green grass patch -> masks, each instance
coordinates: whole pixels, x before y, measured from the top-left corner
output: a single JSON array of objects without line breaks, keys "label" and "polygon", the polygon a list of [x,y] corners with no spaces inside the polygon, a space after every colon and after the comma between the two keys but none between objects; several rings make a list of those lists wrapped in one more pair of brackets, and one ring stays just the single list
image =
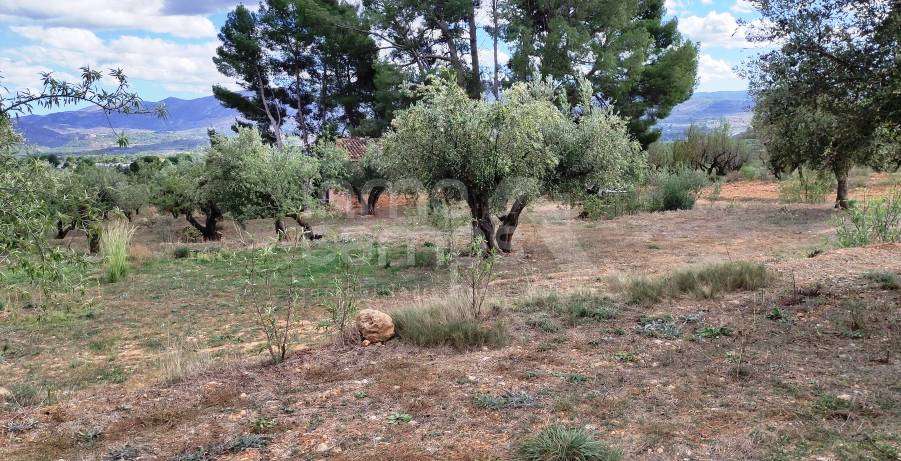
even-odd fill
[{"label": "green grass patch", "polygon": [[613,447],[604,442],[595,439],[592,433],[583,428],[558,425],[552,425],[545,428],[535,435],[520,442],[515,451],[513,458],[518,461],[620,461],[623,456],[622,450]]},{"label": "green grass patch", "polygon": [[765,266],[761,264],[743,261],[705,265],[699,268],[676,271],[670,274],[656,279],[640,278],[630,281],[626,287],[627,296],[630,302],[636,304],[651,303],[685,294],[703,298],[712,298],[722,293],[743,290],[753,290],[766,286],[770,278]]},{"label": "green grass patch", "polygon": [[529,297],[519,304],[519,309],[529,312],[544,311],[563,318],[571,324],[575,324],[583,320],[600,321],[610,320],[618,317],[621,311],[610,298],[589,292],[582,292],[567,296],[562,296],[556,293],[551,293],[543,295],[537,295]]}]

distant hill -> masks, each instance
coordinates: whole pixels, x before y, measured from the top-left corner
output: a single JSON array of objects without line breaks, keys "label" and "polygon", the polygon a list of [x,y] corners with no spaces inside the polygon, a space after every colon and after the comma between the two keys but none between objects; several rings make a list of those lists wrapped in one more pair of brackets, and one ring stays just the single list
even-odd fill
[{"label": "distant hill", "polygon": [[[139,153],[162,153],[184,151],[207,145],[207,128],[214,128],[221,132],[226,132],[238,116],[237,111],[223,108],[213,96],[193,99],[168,98],[162,101],[168,108],[168,118],[160,119],[150,115],[111,115],[109,119],[99,110],[92,108],[41,115],[31,115],[18,118],[17,127],[24,135],[31,151],[67,154],[88,153],[122,154]],[[670,117],[657,124],[663,131],[663,140],[679,139],[691,123],[710,125],[722,119],[729,121],[735,134],[750,127],[752,100],[744,90],[723,92],[696,93],[686,102],[675,107]],[[126,149],[116,148],[114,136],[109,128],[110,124],[118,129],[125,128],[133,145]]]},{"label": "distant hill", "polygon": [[[168,115],[163,120],[152,115],[128,115],[112,114],[108,117],[101,111],[93,107],[44,115],[31,115],[20,117],[16,120],[18,130],[23,134],[30,149],[42,152],[73,153],[96,152],[126,154],[132,152],[160,152],[189,150],[208,143],[206,131],[210,127],[220,131],[228,129],[238,115],[237,111],[225,108],[212,96],[188,100],[172,97],[159,102],[166,104]],[[110,148],[115,145],[114,136],[110,129],[110,125],[118,129],[125,129],[133,145],[127,149]],[[157,102],[148,102],[147,106],[155,106]]]},{"label": "distant hill", "polygon": [[754,101],[746,91],[723,91],[719,92],[704,92],[696,93],[687,101],[675,107],[669,117],[657,124],[663,131],[662,140],[669,140],[678,139],[683,136],[686,129],[693,123],[701,125],[713,125],[724,119],[731,124],[733,133],[739,133],[749,128],[750,126]]}]

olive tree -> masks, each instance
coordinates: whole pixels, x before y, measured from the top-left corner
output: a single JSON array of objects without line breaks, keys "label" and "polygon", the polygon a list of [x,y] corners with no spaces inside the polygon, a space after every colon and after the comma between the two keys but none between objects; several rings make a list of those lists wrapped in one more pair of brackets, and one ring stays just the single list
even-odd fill
[{"label": "olive tree", "polygon": [[567,197],[582,195],[589,189],[616,187],[627,182],[643,168],[644,162],[639,145],[629,137],[627,124],[613,113],[590,104],[591,84],[581,81],[582,104],[571,108],[564,97],[550,81],[515,84],[504,93],[499,101],[491,102],[470,99],[464,90],[448,78],[434,78],[423,88],[420,100],[397,116],[390,131],[384,136],[379,161],[392,178],[411,178],[417,180],[431,193],[467,201],[472,221],[473,235],[483,239],[489,250],[512,251],[512,239],[523,211],[536,198],[545,194]]},{"label": "olive tree", "polygon": [[214,139],[206,158],[206,187],[213,191],[225,212],[240,223],[250,219],[274,218],[276,234],[282,239],[286,234],[283,218],[293,218],[303,229],[305,236],[312,237],[312,226],[301,217],[303,212],[315,207],[318,202],[315,194],[323,174],[330,175],[338,174],[331,171],[342,164],[342,159],[329,156],[318,157],[307,155],[298,142],[291,139],[286,140],[283,147],[275,147],[264,143],[258,131],[250,128],[240,128],[238,136],[231,139],[222,137]]}]

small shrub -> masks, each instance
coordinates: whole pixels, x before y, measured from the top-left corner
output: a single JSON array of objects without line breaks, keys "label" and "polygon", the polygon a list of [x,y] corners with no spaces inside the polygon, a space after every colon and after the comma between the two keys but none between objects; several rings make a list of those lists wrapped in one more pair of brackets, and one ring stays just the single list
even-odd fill
[{"label": "small shrub", "polygon": [[743,180],[763,180],[768,178],[769,173],[765,165],[764,165],[759,161],[753,161],[746,163],[740,168],[739,173]]},{"label": "small shrub", "polygon": [[627,363],[636,362],[638,359],[637,354],[631,352],[621,351],[623,352],[618,352],[613,355],[614,359],[621,362],[629,362]]},{"label": "small shrub", "polygon": [[657,173],[651,180],[650,186],[651,192],[646,208],[650,212],[663,211],[686,210],[693,208],[699,192],[708,182],[707,177],[702,173],[688,169],[681,169],[675,172],[662,171]]},{"label": "small shrub", "polygon": [[182,246],[175,248],[174,255],[175,259],[184,259],[188,258],[192,255],[192,251],[189,247]]},{"label": "small shrub", "polygon": [[450,346],[459,350],[464,350],[485,346],[496,347],[505,344],[507,340],[506,328],[499,322],[488,324],[461,314],[460,310],[451,308],[447,306],[433,306],[422,308],[409,308],[392,313],[397,335],[400,339],[422,347]]},{"label": "small shrub", "polygon": [[864,278],[868,280],[879,284],[880,288],[888,290],[894,290],[901,289],[901,278],[899,275],[892,272],[868,272],[864,274]]},{"label": "small shrub", "polygon": [[619,316],[620,311],[611,299],[591,292],[581,292],[566,297],[562,297],[555,293],[530,297],[519,304],[519,308],[528,312],[541,311],[548,312],[565,318],[572,324],[584,319],[603,321],[613,319]]},{"label": "small shrub", "polygon": [[870,200],[860,204],[852,204],[849,209],[839,215],[836,219],[836,236],[837,244],[841,247],[850,247],[863,246],[876,243],[892,243],[901,241],[901,190],[897,190],[886,198]]},{"label": "small shrub", "polygon": [[519,461],[618,461],[622,459],[622,451],[603,442],[596,440],[590,432],[583,428],[572,428],[559,425],[552,425],[543,429],[536,435],[521,442],[515,451],[514,458]]},{"label": "small shrub", "polygon": [[848,330],[845,335],[852,338],[859,338],[863,337],[866,329],[866,306],[858,302],[848,302],[843,305],[847,310],[847,324]]},{"label": "small shrub", "polygon": [[835,187],[835,179],[827,173],[822,172],[818,172],[814,175],[799,173],[792,176],[779,182],[779,197],[781,201],[788,203],[799,203],[814,204],[825,203],[827,194]]},{"label": "small shrub", "polygon": [[743,290],[753,290],[766,286],[769,280],[769,276],[766,269],[762,264],[740,261],[734,262],[712,264],[698,268],[679,271],[655,280],[644,278],[635,279],[628,284],[626,288],[630,302],[637,303],[657,302],[666,297],[673,297],[683,294],[691,294],[698,297],[709,298],[716,296],[720,293]]},{"label": "small shrub", "polygon": [[587,382],[591,379],[587,376],[579,373],[572,372],[568,372],[560,376],[567,382],[573,384],[579,384]]},{"label": "small shrub", "polygon": [[101,232],[100,243],[100,248],[104,263],[105,280],[110,283],[115,283],[125,279],[127,276],[129,268],[128,264],[129,242],[134,233],[135,228],[126,221],[121,219],[116,219],[106,224]]}]

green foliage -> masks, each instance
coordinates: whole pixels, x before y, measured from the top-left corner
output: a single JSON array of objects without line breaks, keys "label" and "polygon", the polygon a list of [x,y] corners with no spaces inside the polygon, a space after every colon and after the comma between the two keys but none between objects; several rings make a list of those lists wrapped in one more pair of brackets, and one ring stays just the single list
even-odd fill
[{"label": "green foliage", "polygon": [[627,286],[627,294],[631,303],[638,303],[657,302],[664,298],[677,296],[683,294],[691,294],[698,297],[709,298],[714,297],[721,293],[740,290],[753,290],[766,286],[770,278],[764,265],[743,261],[705,265],[697,269],[689,269],[675,272],[655,280],[643,278],[632,280]]},{"label": "green foliage", "polygon": [[[570,106],[558,107],[560,93],[549,83],[516,84],[506,91],[503,99],[496,103],[472,100],[454,82],[436,77],[422,91],[420,100],[408,109],[400,112],[392,129],[383,139],[379,161],[391,177],[416,179],[428,192],[445,194],[443,186],[448,180],[457,181],[464,188],[454,199],[465,200],[488,248],[510,251],[512,236],[523,210],[535,197],[548,193],[565,196],[582,195],[586,187],[613,188],[628,184],[644,170],[644,160],[636,144],[629,139],[624,121],[610,111],[596,108],[588,102],[592,91],[587,82],[583,82],[582,93],[585,97],[581,117],[577,120],[570,117]],[[503,212],[496,236],[493,212]]]},{"label": "green foliage", "polygon": [[433,306],[422,308],[410,308],[397,311],[392,314],[397,334],[400,339],[418,346],[427,347],[450,346],[458,350],[466,350],[484,346],[497,347],[506,344],[508,338],[506,328],[500,323],[486,324],[461,314],[459,310],[446,306]]},{"label": "green foliage", "polygon": [[879,152],[881,146],[892,141],[879,134],[899,130],[898,85],[901,69],[896,65],[894,51],[898,46],[899,15],[893,2],[867,2],[862,6],[855,0],[796,2],[789,0],[752,0],[753,4],[763,17],[749,28],[749,40],[781,45],[772,52],[760,54],[746,72],[755,101],[754,129],[767,149],[771,169],[776,173],[789,172],[801,167],[834,173],[837,181],[837,205],[847,206],[847,178],[850,168],[856,164],[884,165],[886,156]]},{"label": "green foliage", "polygon": [[565,297],[552,293],[545,295],[532,296],[519,304],[520,309],[531,312],[536,311],[545,311],[562,317],[574,324],[582,320],[604,321],[614,319],[620,315],[620,310],[611,299],[591,292],[580,292]]},{"label": "green foliage", "polygon": [[192,251],[189,247],[181,246],[176,248],[173,254],[176,259],[184,259],[188,258],[192,255]]},{"label": "green foliage", "polygon": [[864,274],[864,278],[875,283],[879,284],[880,288],[888,290],[896,290],[901,289],[901,276],[893,272],[881,271],[877,271],[875,272],[868,272]]},{"label": "green foliage", "polygon": [[408,423],[412,420],[412,416],[408,414],[402,413],[393,413],[387,417],[388,421],[392,425],[404,424]]},{"label": "green foliage", "polygon": [[711,129],[706,129],[693,125],[686,130],[684,139],[673,142],[672,147],[672,163],[670,169],[687,168],[704,170],[708,175],[724,176],[728,173],[740,169],[748,160],[751,154],[749,145],[746,140],[733,137],[728,122],[722,121],[715,127]]},{"label": "green foliage", "polygon": [[810,174],[804,175],[799,171],[797,174],[793,174],[789,177],[781,180],[779,183],[779,197],[781,201],[789,203],[800,203],[817,204],[826,202],[826,195],[830,189],[835,188],[835,179],[822,172],[817,172],[813,175]]},{"label": "green foliage", "polygon": [[120,219],[114,219],[104,225],[101,235],[100,242],[101,253],[104,263],[105,280],[110,283],[115,283],[124,280],[127,276],[129,267],[128,260],[128,249],[131,238],[134,233],[135,229],[125,221]]},{"label": "green foliage", "polygon": [[674,106],[690,97],[694,88],[697,70],[697,46],[679,33],[676,19],[668,19],[663,3],[632,0],[613,2],[600,2],[596,0],[553,0],[536,3],[526,0],[505,1],[505,38],[513,52],[509,64],[514,80],[525,81],[536,75],[571,82],[581,75],[586,75],[603,99],[610,100],[615,111],[628,119],[630,134],[646,147],[661,135],[654,127],[658,120],[667,117]]},{"label": "green foliage", "polygon": [[644,204],[642,199],[641,192],[638,188],[632,188],[622,192],[607,193],[601,196],[592,195],[586,198],[582,201],[582,216],[590,220],[596,220],[602,218],[612,219],[621,216],[635,214],[644,210]]},{"label": "green foliage", "polygon": [[620,461],[623,456],[621,449],[614,448],[603,442],[596,440],[590,432],[583,428],[573,428],[560,425],[551,425],[544,428],[537,434],[520,442],[515,450],[514,459],[521,461]]},{"label": "green foliage", "polygon": [[281,145],[284,137],[283,128],[292,110],[297,133],[306,142],[315,138],[317,131],[336,125],[353,127],[360,125],[365,117],[366,107],[373,102],[374,80],[377,47],[369,37],[353,6],[340,2],[317,0],[265,0],[257,13],[241,4],[230,12],[219,34],[221,43],[213,60],[220,72],[242,83],[242,91],[233,91],[218,85],[213,88],[214,96],[226,107],[236,109],[260,130],[266,142]]},{"label": "green foliage", "polygon": [[637,362],[638,358],[637,354],[632,352],[622,351],[614,354],[614,359],[620,362],[624,362],[628,363]]},{"label": "green foliage", "polygon": [[774,307],[767,315],[768,320],[780,321],[784,320],[788,318],[788,314],[782,309],[778,307]]},{"label": "green foliage", "polygon": [[715,338],[732,336],[733,330],[725,326],[718,327],[703,327],[695,331],[695,337],[701,339],[715,339]]},{"label": "green foliage", "polygon": [[705,175],[696,171],[684,168],[674,172],[664,171],[657,172],[651,177],[650,186],[651,192],[645,207],[646,211],[667,211],[692,209],[700,191],[708,182]]},{"label": "green foliage", "polygon": [[841,247],[852,247],[863,246],[875,243],[891,243],[901,241],[901,191],[896,191],[884,198],[874,199],[863,202],[854,203],[835,219],[837,244]]},{"label": "green foliage", "polygon": [[527,393],[523,392],[514,392],[508,391],[499,396],[495,396],[487,394],[483,394],[477,395],[474,399],[475,405],[481,408],[493,410],[498,410],[506,408],[521,408],[533,406],[535,402],[535,398]]}]

